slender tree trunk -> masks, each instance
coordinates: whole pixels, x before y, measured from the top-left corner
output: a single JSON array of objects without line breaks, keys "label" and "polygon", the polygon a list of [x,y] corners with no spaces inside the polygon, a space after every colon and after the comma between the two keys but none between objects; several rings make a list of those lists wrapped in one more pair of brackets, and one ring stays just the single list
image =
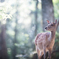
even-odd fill
[{"label": "slender tree trunk", "polygon": [[38,10],[38,0],[36,0],[36,6],[35,17],[35,37],[37,34],[37,22],[38,14],[37,16]]},{"label": "slender tree trunk", "polygon": [[13,54],[13,59],[17,59],[16,55],[17,53],[17,48],[15,44],[17,43],[17,18],[15,22],[16,23],[15,30],[14,42],[12,43],[14,43]]},{"label": "slender tree trunk", "polygon": [[16,2],[16,8],[15,19],[15,24],[16,24],[15,28],[14,32],[15,31],[14,41],[13,44],[14,42],[13,54],[13,59],[19,59],[16,57],[17,53],[17,46],[15,45],[17,42],[17,33],[18,35],[17,31],[17,27],[18,21],[17,23],[18,19],[18,3],[19,5],[18,0]]},{"label": "slender tree trunk", "polygon": [[6,36],[5,38],[6,33],[5,28],[5,24],[1,25],[0,26],[1,26],[0,39],[0,59],[8,59],[7,49],[5,40]]},{"label": "slender tree trunk", "polygon": [[54,21],[54,12],[52,0],[41,0],[42,2],[42,14],[43,26],[43,31],[45,31],[45,26],[47,26],[47,24],[46,20]]}]

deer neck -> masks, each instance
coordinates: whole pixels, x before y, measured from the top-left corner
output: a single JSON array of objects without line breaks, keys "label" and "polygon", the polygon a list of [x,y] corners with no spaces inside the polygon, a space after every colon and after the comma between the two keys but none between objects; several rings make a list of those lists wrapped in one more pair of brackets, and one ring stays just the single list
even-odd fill
[{"label": "deer neck", "polygon": [[51,39],[54,40],[55,40],[55,31],[51,31]]}]

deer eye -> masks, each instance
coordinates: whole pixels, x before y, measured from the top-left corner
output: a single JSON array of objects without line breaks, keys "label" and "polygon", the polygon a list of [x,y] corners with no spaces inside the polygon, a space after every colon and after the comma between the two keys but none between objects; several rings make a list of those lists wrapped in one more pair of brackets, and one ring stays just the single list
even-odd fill
[{"label": "deer eye", "polygon": [[50,25],[53,26],[53,24]]}]

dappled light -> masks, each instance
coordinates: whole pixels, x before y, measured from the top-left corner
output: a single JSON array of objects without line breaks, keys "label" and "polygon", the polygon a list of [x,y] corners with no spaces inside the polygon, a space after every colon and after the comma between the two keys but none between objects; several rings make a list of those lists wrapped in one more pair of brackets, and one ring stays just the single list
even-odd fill
[{"label": "dappled light", "polygon": [[[45,31],[45,26],[46,28],[47,24],[46,20],[48,20],[52,22],[55,21],[56,18],[58,23],[59,21],[59,6],[58,8],[59,4],[59,1],[57,0],[50,0],[50,2],[47,0],[45,0],[45,2],[42,0],[0,0],[0,59],[38,59],[38,57],[35,45],[35,39],[38,33],[46,32],[50,32],[46,30]],[[59,59],[59,23],[56,31],[56,38],[55,43],[51,57],[51,59]]]}]

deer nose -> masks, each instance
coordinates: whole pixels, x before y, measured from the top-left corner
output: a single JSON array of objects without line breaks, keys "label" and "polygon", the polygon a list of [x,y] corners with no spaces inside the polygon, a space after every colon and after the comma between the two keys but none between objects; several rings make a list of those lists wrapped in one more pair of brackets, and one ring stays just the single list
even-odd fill
[{"label": "deer nose", "polygon": [[47,29],[47,27],[44,28]]}]

